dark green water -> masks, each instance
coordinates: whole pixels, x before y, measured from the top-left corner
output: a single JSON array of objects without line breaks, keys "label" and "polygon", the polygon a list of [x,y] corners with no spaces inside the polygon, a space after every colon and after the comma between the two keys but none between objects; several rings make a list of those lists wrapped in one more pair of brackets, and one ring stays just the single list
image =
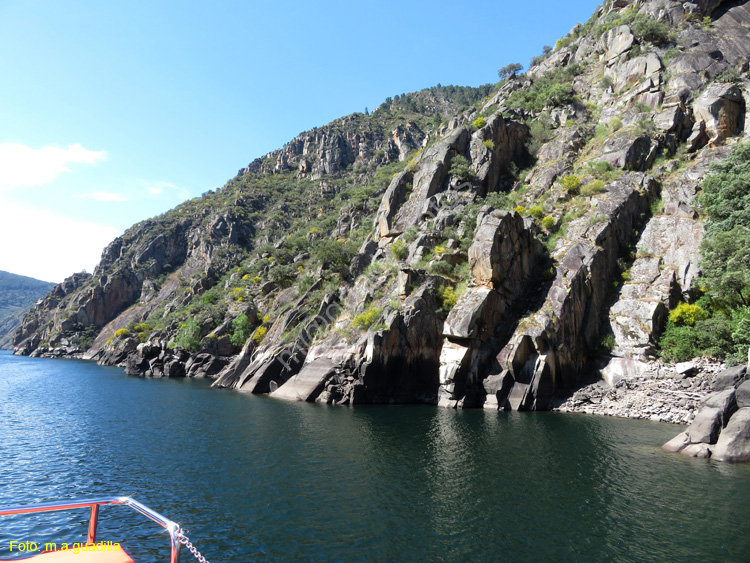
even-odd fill
[{"label": "dark green water", "polygon": [[[203,381],[148,380],[126,377],[121,370],[84,362],[21,358],[0,352],[0,505],[36,501],[127,494],[180,522],[211,563],[263,561],[603,561],[746,561],[750,559],[750,468],[689,459],[663,453],[657,448],[680,429],[671,425],[588,416],[536,413],[456,412],[426,407],[378,407],[332,408],[213,390]],[[82,541],[86,513],[0,519],[0,557],[8,556],[8,541]],[[123,507],[104,508],[100,538],[121,541],[144,561],[165,561],[166,537],[137,517],[123,516]]]}]

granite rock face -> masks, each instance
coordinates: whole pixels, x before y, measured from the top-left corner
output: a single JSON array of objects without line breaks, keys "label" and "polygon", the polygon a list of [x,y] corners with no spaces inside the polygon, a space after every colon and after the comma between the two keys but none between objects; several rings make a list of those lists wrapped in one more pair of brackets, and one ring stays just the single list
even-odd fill
[{"label": "granite rock face", "polygon": [[694,105],[694,112],[696,120],[703,123],[708,139],[708,143],[712,145],[720,143],[726,139],[736,135],[744,129],[744,123],[746,107],[744,98],[739,87],[733,84],[712,84],[699,96]]},{"label": "granite rock face", "polygon": [[718,441],[713,452],[713,457],[719,461],[740,462],[745,462],[750,461],[750,408],[745,407],[739,410],[732,417],[727,425],[722,431]]},{"label": "granite rock face", "polygon": [[[721,161],[737,141],[747,136],[749,3],[620,1],[598,10],[590,24],[578,26],[524,74],[482,91],[439,87],[390,99],[370,114],[353,114],[305,133],[240,170],[224,187],[133,227],[106,248],[94,275],[76,275],[59,286],[27,315],[14,341],[17,353],[56,356],[75,355],[126,367],[129,373],[153,377],[212,377],[216,387],[326,404],[427,403],[453,408],[540,410],[571,403],[595,410],[605,402],[619,413],[628,389],[685,402],[654,409],[640,402],[639,415],[693,425],[671,447],[702,458],[712,454],[748,400],[741,373],[725,373],[715,381],[716,395],[699,404],[708,391],[700,371],[658,367],[654,357],[669,308],[695,293],[703,226],[693,199],[712,163]],[[676,33],[661,37],[647,36],[637,21],[663,24]]]},{"label": "granite rock face", "polygon": [[718,372],[711,386],[717,390],[703,399],[702,406],[687,430],[664,445],[663,450],[695,457],[713,458],[719,461],[738,462],[750,461],[750,382],[745,379],[747,366],[737,366]]}]

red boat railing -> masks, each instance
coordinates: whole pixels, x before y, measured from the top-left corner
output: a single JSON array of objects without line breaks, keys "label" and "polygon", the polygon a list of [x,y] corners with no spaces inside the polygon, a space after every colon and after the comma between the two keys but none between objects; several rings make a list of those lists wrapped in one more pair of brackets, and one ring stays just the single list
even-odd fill
[{"label": "red boat railing", "polygon": [[22,506],[0,507],[0,516],[66,510],[90,507],[90,516],[87,539],[87,543],[94,544],[96,539],[96,532],[98,520],[99,507],[106,505],[125,505],[130,507],[166,529],[170,536],[171,555],[169,563],[180,563],[180,549],[181,545],[179,539],[181,533],[179,525],[140,503],[129,497],[103,497],[62,503],[58,502],[43,503]]}]

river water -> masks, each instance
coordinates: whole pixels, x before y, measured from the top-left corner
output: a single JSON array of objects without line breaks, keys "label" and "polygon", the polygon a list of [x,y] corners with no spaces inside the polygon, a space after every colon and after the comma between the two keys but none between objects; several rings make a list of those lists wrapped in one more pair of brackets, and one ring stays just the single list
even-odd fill
[{"label": "river water", "polygon": [[[265,561],[642,561],[750,561],[750,466],[720,464],[663,453],[658,447],[680,430],[676,425],[557,413],[457,412],[428,407],[338,407],[282,402],[266,397],[210,389],[208,380],[148,380],[125,376],[122,370],[81,361],[22,358],[0,351],[0,505],[127,494],[180,523],[211,563]],[[10,541],[85,541],[87,511],[68,514],[0,518],[0,559],[21,555],[9,549]],[[121,542],[137,561],[167,561],[167,536],[124,507],[102,508],[99,539]],[[194,559],[184,551],[183,563]]]}]

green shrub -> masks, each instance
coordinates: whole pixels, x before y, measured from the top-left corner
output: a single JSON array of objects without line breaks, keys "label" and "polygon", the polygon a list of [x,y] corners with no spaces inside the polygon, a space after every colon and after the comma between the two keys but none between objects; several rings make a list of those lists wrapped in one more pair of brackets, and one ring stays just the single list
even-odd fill
[{"label": "green shrub", "polygon": [[729,157],[711,167],[702,184],[702,192],[699,196],[699,202],[703,207],[709,218],[708,229],[709,233],[719,231],[728,231],[738,225],[750,228],[750,177],[750,142],[744,142],[733,149]]},{"label": "green shrub", "polygon": [[553,217],[549,216],[545,216],[541,221],[541,227],[547,231],[551,231],[554,228],[555,224],[555,220]]},{"label": "green shrub", "polygon": [[379,319],[383,309],[379,307],[370,306],[362,313],[354,318],[352,322],[352,327],[364,330],[368,329],[371,326]]},{"label": "green shrub", "polygon": [[[750,219],[750,189],[750,143],[746,142],[736,146],[725,160],[712,167],[702,183],[703,190],[699,200],[708,219],[706,233],[701,245],[702,284],[706,294],[694,304],[705,312],[696,312],[694,326],[680,326],[671,320],[660,342],[662,353],[668,359],[700,354],[716,357],[730,363],[745,362],[750,344]],[[693,322],[694,316],[687,314],[674,321]]]},{"label": "green shrub", "polygon": [[746,363],[748,356],[748,350],[750,347],[750,307],[740,307],[732,312],[731,325],[731,330],[732,352],[727,356],[730,363],[735,364]]},{"label": "green shrub", "polygon": [[708,314],[703,308],[696,304],[690,304],[682,302],[669,312],[669,321],[677,326],[694,326],[697,321],[708,319]]},{"label": "green shrub", "polygon": [[668,325],[660,340],[660,356],[666,360],[675,362],[686,361],[701,355],[702,349],[698,333],[691,327],[679,327],[672,325]]},{"label": "green shrub", "polygon": [[652,215],[657,215],[663,213],[664,209],[663,200],[659,198],[652,201],[650,205],[650,211]]},{"label": "green shrub", "polygon": [[487,149],[491,150],[494,149],[495,144],[494,143],[492,140],[485,140],[484,142],[483,140],[483,144]]},{"label": "green shrub", "polygon": [[348,276],[351,261],[358,249],[356,244],[351,241],[343,242],[331,239],[326,239],[316,246],[315,251],[316,258],[323,264],[325,269],[334,272],[338,273],[343,277]]},{"label": "green shrub", "polygon": [[536,206],[532,206],[529,210],[529,214],[533,217],[539,220],[541,220],[545,215],[544,210],[541,206],[537,205]]},{"label": "green shrub", "polygon": [[553,139],[555,134],[550,124],[546,118],[543,116],[533,121],[530,126],[530,135],[541,145]]},{"label": "green shrub", "polygon": [[570,194],[574,194],[578,193],[579,188],[581,184],[581,181],[579,177],[574,175],[569,175],[562,178],[560,183],[563,188]]},{"label": "green shrub", "polygon": [[717,358],[730,364],[746,363],[750,343],[750,307],[741,307],[727,313],[721,313],[703,320],[697,320],[694,326],[678,326],[671,322],[667,322],[667,327],[659,343],[661,356],[670,361],[685,361],[698,356],[708,356]]},{"label": "green shrub", "polygon": [[727,232],[710,232],[701,243],[702,258],[701,263],[703,273],[701,278],[713,296],[733,307],[750,304],[750,229],[743,226],[737,226]]},{"label": "green shrub", "polygon": [[314,276],[310,275],[306,275],[299,278],[297,284],[300,293],[304,293],[311,287],[315,284],[316,280]]},{"label": "green shrub", "polygon": [[615,132],[622,128],[623,122],[622,124],[622,120],[618,117],[615,117],[611,119],[609,123],[609,127],[611,131]]},{"label": "green shrub", "polygon": [[438,275],[445,276],[451,276],[453,272],[453,266],[442,260],[431,262],[429,268],[430,272]]},{"label": "green shrub", "polygon": [[410,243],[417,239],[418,233],[417,229],[414,227],[410,227],[403,235],[402,239],[403,238],[405,242]]},{"label": "green shrub", "polygon": [[622,172],[622,171],[613,167],[609,162],[601,160],[592,160],[586,163],[586,168],[587,172],[599,179],[603,180],[606,183],[616,179]]},{"label": "green shrub", "polygon": [[565,67],[560,67],[547,72],[536,80],[530,88],[517,90],[511,93],[506,102],[508,107],[530,111],[540,112],[546,107],[559,106],[573,101],[574,95],[572,87],[572,79],[581,72],[581,67],[575,63]]},{"label": "green shrub", "polygon": [[580,189],[581,195],[588,197],[598,194],[603,192],[605,188],[605,184],[603,180],[598,179],[589,182]]},{"label": "green shrub", "polygon": [[116,331],[115,330],[114,337],[117,338],[126,338],[130,336],[130,332],[127,328],[123,328]]},{"label": "green shrub", "polygon": [[390,251],[394,258],[400,261],[405,259],[408,254],[408,247],[406,243],[400,240],[396,240],[391,246]]},{"label": "green shrub", "polygon": [[177,349],[193,352],[197,351],[200,347],[200,343],[201,329],[197,321],[192,318],[188,318],[181,326],[175,339],[174,344]]},{"label": "green shrub", "polygon": [[498,76],[501,81],[511,78],[515,77],[517,73],[522,71],[523,67],[520,63],[511,63],[502,68],[498,70]]},{"label": "green shrub", "polygon": [[452,175],[456,176],[460,179],[465,181],[474,177],[474,172],[470,170],[470,167],[468,159],[462,155],[456,155],[452,160],[449,172]]},{"label": "green shrub", "polygon": [[230,340],[233,345],[238,347],[242,347],[253,332],[253,325],[244,312],[235,318],[232,322],[233,331]]},{"label": "green shrub", "polygon": [[511,197],[507,194],[498,192],[494,192],[487,195],[484,200],[484,204],[492,207],[495,209],[506,209],[512,206]]},{"label": "green shrub", "polygon": [[680,55],[680,50],[675,47],[669,47],[662,58],[663,63],[666,65],[673,59],[679,55]]},{"label": "green shrub", "polygon": [[486,122],[485,118],[481,116],[473,120],[472,124],[476,129],[480,129],[485,126]]},{"label": "green shrub", "polygon": [[277,265],[269,270],[268,275],[269,280],[283,287],[289,287],[294,279],[297,273],[294,267],[290,265]]},{"label": "green shrub", "polygon": [[631,26],[634,34],[638,40],[650,42],[656,45],[662,45],[670,41],[670,35],[668,26],[642,13],[638,13],[635,18]]},{"label": "green shrub", "polygon": [[262,342],[265,337],[267,333],[268,327],[260,326],[253,332],[252,339],[255,344],[258,345]]},{"label": "green shrub", "polygon": [[151,327],[146,323],[142,323],[134,325],[133,329],[137,334],[141,343],[146,342],[151,332]]},{"label": "green shrub", "polygon": [[522,215],[526,213],[526,211],[527,211],[525,207],[521,205],[519,205],[514,208],[514,210],[515,212]]},{"label": "green shrub", "polygon": [[636,123],[634,128],[634,132],[639,136],[646,135],[651,135],[655,134],[656,129],[653,120],[646,118],[640,118]]},{"label": "green shrub", "polygon": [[735,83],[740,82],[741,76],[736,69],[729,68],[720,73],[716,78],[716,82],[727,83]]},{"label": "green shrub", "polygon": [[212,288],[202,294],[200,300],[204,304],[215,304],[219,298],[219,294],[217,288]]},{"label": "green shrub", "polygon": [[613,334],[610,333],[603,336],[600,341],[599,348],[604,352],[610,352],[616,345],[616,340]]},{"label": "green shrub", "polygon": [[456,286],[442,285],[438,288],[437,299],[440,310],[446,317],[454,307],[466,289],[466,283],[462,282]]}]

